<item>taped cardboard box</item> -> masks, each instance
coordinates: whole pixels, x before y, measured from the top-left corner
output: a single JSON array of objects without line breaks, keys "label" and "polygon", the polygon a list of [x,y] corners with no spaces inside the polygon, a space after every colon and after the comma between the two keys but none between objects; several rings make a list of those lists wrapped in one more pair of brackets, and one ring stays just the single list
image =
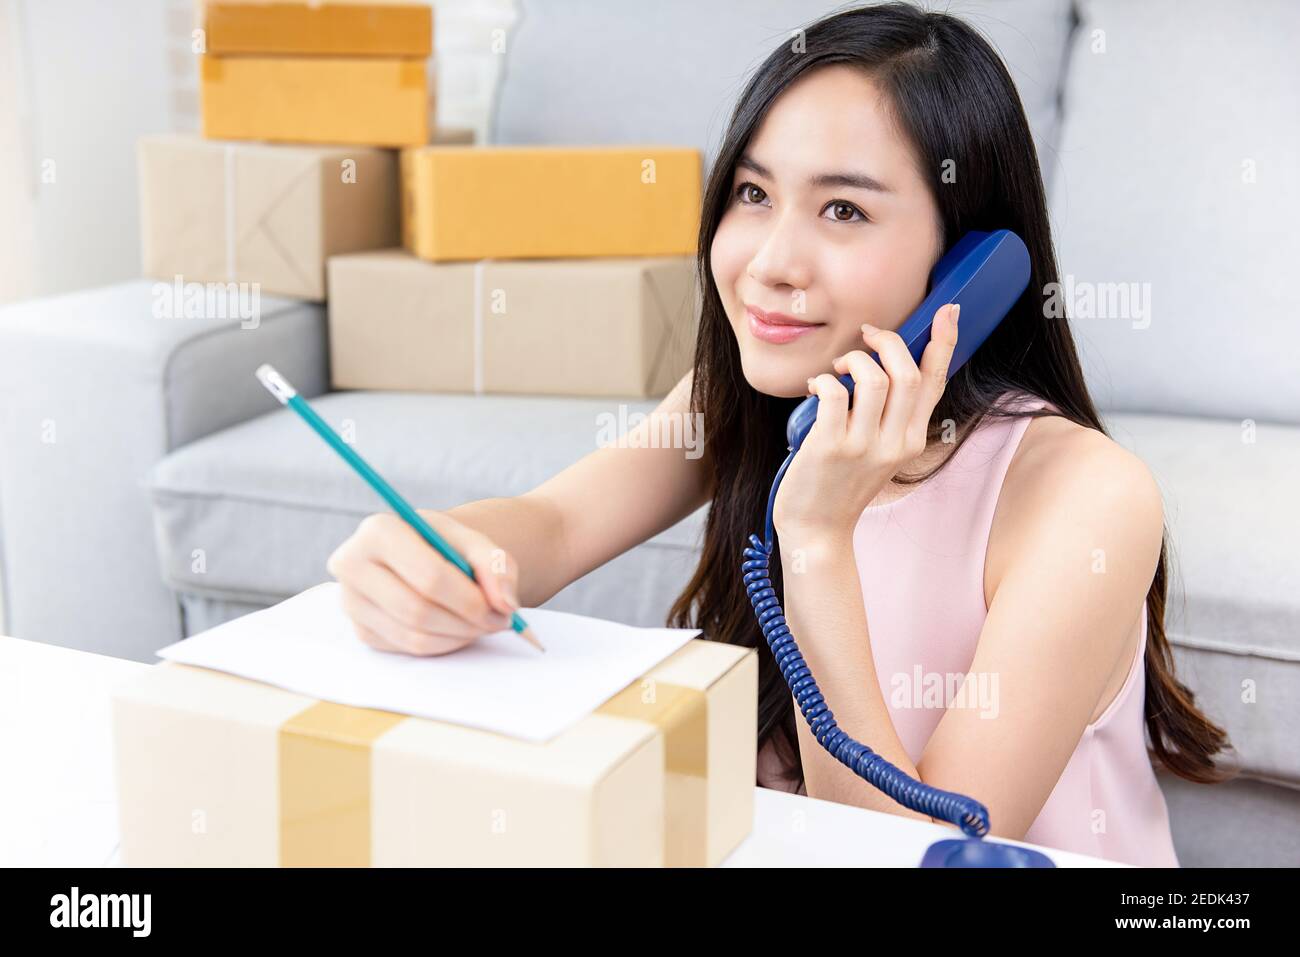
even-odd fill
[{"label": "taped cardboard box", "polygon": [[165,661],[112,690],[112,716],[122,864],[130,866],[717,866],[752,830],[756,761],[757,661],[754,649],[694,639],[568,730],[541,745],[482,730],[387,712],[328,703],[220,672]]},{"label": "taped cardboard box", "polygon": [[701,156],[696,149],[659,146],[479,146],[471,147],[433,146],[402,151],[403,243],[408,250],[430,261],[473,260],[485,258],[532,258],[695,255],[701,202]]},{"label": "taped cardboard box", "polygon": [[207,52],[218,54],[275,54],[359,56],[426,57],[432,53],[433,10],[427,3],[353,0],[319,0],[291,2],[280,0],[206,0],[202,7]]},{"label": "taped cardboard box", "polygon": [[698,309],[693,257],[485,261],[480,263],[428,263],[398,249],[331,257],[328,264],[332,384],[336,388],[474,393],[650,397],[664,396],[691,367]]},{"label": "taped cardboard box", "polygon": [[223,56],[208,54],[201,57],[200,78],[202,133],[207,138],[329,144],[351,144],[396,147],[428,143],[434,104],[428,90],[425,58],[252,56]]},{"label": "taped cardboard box", "polygon": [[146,276],[170,281],[179,275],[186,282],[259,282],[262,291],[320,301],[325,297],[325,259],[332,254],[394,245],[399,235],[395,153],[368,147],[294,147],[216,142],[185,134],[142,137],[138,144],[143,265]]}]

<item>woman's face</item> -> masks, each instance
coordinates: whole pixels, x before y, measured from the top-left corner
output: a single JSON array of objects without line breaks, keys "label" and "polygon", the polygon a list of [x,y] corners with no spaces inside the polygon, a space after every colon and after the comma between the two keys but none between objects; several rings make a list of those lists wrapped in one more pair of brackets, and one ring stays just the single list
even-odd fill
[{"label": "woman's face", "polygon": [[924,297],[929,272],[941,253],[939,215],[910,148],[897,131],[875,84],[861,72],[845,65],[820,68],[798,79],[775,101],[750,140],[733,173],[730,197],[711,246],[712,274],[737,340],[746,379],[758,391],[783,398],[807,394],[807,378],[831,370],[833,359],[855,349],[864,349],[862,323],[895,330]]}]

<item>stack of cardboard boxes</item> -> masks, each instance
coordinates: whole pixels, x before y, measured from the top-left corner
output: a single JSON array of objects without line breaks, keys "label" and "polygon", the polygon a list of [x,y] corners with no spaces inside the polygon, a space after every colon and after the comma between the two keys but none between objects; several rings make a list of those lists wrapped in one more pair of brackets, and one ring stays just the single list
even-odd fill
[{"label": "stack of cardboard boxes", "polygon": [[[209,0],[201,8],[199,68],[203,135],[144,136],[139,145],[143,265],[146,275],[169,281],[255,283],[264,292],[318,301],[326,299],[325,262],[331,254],[397,245],[400,233],[396,147],[429,143],[433,105],[427,82],[427,62],[432,50],[432,9],[426,4],[395,2],[266,2],[262,0]],[[434,142],[473,142],[472,130],[434,130]]]},{"label": "stack of cardboard boxes", "polygon": [[641,397],[663,396],[690,367],[700,302],[694,273],[702,174],[699,150],[658,146],[475,147],[470,130],[431,129],[426,60],[432,51],[433,10],[422,4],[344,0],[322,3],[209,0],[203,8],[202,136],[148,136],[139,143],[144,268],[147,275],[172,282],[256,283],[262,292],[329,302],[332,384],[337,388]]},{"label": "stack of cardboard boxes", "polygon": [[403,249],[333,257],[329,263],[331,369],[336,387],[498,393],[650,397],[664,395],[690,367],[698,312],[694,267],[701,188],[701,157],[695,149],[656,147],[476,147],[430,146],[401,151]]}]

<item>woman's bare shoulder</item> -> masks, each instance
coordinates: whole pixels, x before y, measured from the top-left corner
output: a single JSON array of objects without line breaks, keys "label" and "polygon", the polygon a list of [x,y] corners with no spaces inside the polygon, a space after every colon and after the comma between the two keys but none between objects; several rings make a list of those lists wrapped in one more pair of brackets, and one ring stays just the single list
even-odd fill
[{"label": "woman's bare shoulder", "polygon": [[1045,493],[1065,487],[1079,494],[1093,491],[1102,493],[1121,483],[1128,488],[1134,480],[1154,486],[1156,481],[1141,458],[1098,429],[1076,423],[1058,413],[1031,418],[1004,479],[1017,485],[1020,491]]},{"label": "woman's bare shoulder", "polygon": [[1128,523],[1148,545],[1159,542],[1163,532],[1163,505],[1158,483],[1143,460],[1099,430],[1074,422],[1063,416],[1054,414],[1032,418],[1008,467],[990,528],[986,583],[989,596],[994,592],[1003,572],[1018,550],[1016,545],[1035,530],[1053,522],[1087,520]]}]

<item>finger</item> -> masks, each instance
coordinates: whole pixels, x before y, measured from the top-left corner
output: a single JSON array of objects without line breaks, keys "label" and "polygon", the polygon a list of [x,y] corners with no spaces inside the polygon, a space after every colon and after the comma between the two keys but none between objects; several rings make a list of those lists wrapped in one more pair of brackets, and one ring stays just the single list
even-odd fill
[{"label": "finger", "polygon": [[381,609],[397,623],[412,631],[435,635],[451,635],[468,638],[480,633],[485,629],[501,630],[509,626],[509,616],[490,609],[486,620],[480,625],[466,621],[412,589],[387,566],[373,561],[360,564],[349,577],[349,584],[364,598]]},{"label": "finger", "polygon": [[402,650],[391,645],[375,632],[366,626],[354,621],[352,625],[359,639],[365,644],[380,651],[388,653],[405,654]]},{"label": "finger", "polygon": [[836,376],[829,373],[823,373],[809,380],[811,394],[818,396],[818,406],[816,419],[805,442],[817,435],[817,441],[837,442],[846,432],[849,395],[847,389]]},{"label": "finger", "polygon": [[477,636],[451,635],[433,635],[415,631],[399,623],[380,608],[353,589],[343,588],[342,595],[344,608],[350,618],[375,634],[385,643],[396,650],[409,654],[422,656],[446,654],[468,644]]},{"label": "finger", "polygon": [[916,429],[922,411],[925,419],[919,423],[921,429],[927,428],[931,414],[945,391],[958,334],[957,316],[961,306],[956,304],[948,304],[937,312],[932,328],[931,338],[922,355],[920,366],[923,383],[923,397],[911,425]]},{"label": "finger", "polygon": [[864,325],[864,340],[877,354],[889,380],[888,391],[877,434],[880,441],[889,445],[902,447],[921,387],[921,373],[907,346],[897,332]]},{"label": "finger", "polygon": [[517,597],[517,566],[508,552],[485,538],[467,548],[463,553],[475,572],[477,581],[482,585],[491,609],[508,616],[520,606]]},{"label": "finger", "polygon": [[382,650],[389,650],[406,653],[407,649],[402,641],[398,640],[396,623],[379,613],[379,609],[367,600],[357,591],[346,585],[340,585],[340,599],[342,607],[360,637]]},{"label": "finger", "polygon": [[[490,618],[492,611],[483,588],[444,558],[411,527],[396,516],[391,516],[393,522],[399,523],[400,527],[394,526],[394,533],[385,539],[387,546],[382,553],[374,556],[375,560],[391,569],[416,592],[438,605],[452,611],[468,622],[485,627],[495,627]],[[464,554],[464,536],[449,527],[437,529],[458,551]]]},{"label": "finger", "polygon": [[862,350],[854,350],[836,360],[835,367],[837,371],[847,371],[855,381],[854,396],[847,429],[848,436],[864,447],[876,441],[880,427],[880,419],[889,385],[889,378],[879,364]]},{"label": "finger", "polygon": [[351,617],[350,609],[354,606],[352,600],[347,597],[348,586],[340,586],[340,604],[344,611],[348,615],[355,633],[362,642],[378,650],[396,652],[400,650],[381,635],[365,624]]},{"label": "finger", "polygon": [[475,580],[482,590],[491,609],[508,616],[519,607],[517,595],[517,566],[512,556],[486,536],[451,519],[442,513],[430,510],[420,512],[432,526],[465,557],[475,574]]}]

